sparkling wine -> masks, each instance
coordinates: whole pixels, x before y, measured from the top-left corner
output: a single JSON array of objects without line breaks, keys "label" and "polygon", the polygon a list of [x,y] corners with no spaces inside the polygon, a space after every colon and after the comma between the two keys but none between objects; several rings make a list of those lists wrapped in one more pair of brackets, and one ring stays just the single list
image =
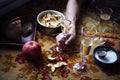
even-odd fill
[{"label": "sparkling wine", "polygon": [[88,55],[92,45],[93,44],[92,41],[88,41],[82,40],[81,43],[80,49],[81,47],[80,51],[81,49],[81,54],[86,56],[87,55]]}]

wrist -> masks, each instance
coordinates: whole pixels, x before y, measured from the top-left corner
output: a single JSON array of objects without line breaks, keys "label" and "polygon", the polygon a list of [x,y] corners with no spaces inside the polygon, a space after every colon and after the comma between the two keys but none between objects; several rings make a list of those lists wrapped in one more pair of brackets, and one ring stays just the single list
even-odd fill
[{"label": "wrist", "polygon": [[70,23],[75,23],[76,21],[76,17],[70,18],[71,17],[67,18],[66,19],[70,21],[72,22]]}]

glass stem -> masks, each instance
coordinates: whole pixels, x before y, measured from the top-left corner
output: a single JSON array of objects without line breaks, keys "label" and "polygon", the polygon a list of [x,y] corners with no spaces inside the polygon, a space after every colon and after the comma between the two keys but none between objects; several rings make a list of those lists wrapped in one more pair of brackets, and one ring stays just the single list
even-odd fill
[{"label": "glass stem", "polygon": [[86,56],[82,55],[82,63],[85,64],[86,62]]}]

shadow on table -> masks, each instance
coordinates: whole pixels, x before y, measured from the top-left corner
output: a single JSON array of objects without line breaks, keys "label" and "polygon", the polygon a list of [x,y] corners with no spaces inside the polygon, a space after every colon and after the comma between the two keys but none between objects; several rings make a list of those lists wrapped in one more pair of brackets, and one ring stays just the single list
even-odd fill
[{"label": "shadow on table", "polygon": [[106,74],[110,76],[113,75],[120,74],[120,61],[118,60],[117,62],[111,65],[105,65],[97,63],[96,64],[100,67],[102,71],[106,73]]}]

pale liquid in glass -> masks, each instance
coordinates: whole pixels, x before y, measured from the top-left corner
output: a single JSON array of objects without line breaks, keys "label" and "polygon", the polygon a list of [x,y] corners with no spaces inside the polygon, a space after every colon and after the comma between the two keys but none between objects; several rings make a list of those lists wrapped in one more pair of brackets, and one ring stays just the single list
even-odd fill
[{"label": "pale liquid in glass", "polygon": [[101,15],[100,13],[100,18],[103,20],[109,20],[110,19],[110,15],[103,13]]},{"label": "pale liquid in glass", "polygon": [[80,51],[81,55],[85,56],[88,55],[92,45],[93,44],[92,41],[87,41],[83,39],[81,42]]},{"label": "pale liquid in glass", "polygon": [[68,33],[70,31],[71,27],[71,21],[67,20],[63,20],[63,22],[61,22],[61,29],[62,33]]},{"label": "pale liquid in glass", "polygon": [[64,33],[68,33],[70,31],[71,27],[68,25],[64,26],[61,26],[61,31]]}]

